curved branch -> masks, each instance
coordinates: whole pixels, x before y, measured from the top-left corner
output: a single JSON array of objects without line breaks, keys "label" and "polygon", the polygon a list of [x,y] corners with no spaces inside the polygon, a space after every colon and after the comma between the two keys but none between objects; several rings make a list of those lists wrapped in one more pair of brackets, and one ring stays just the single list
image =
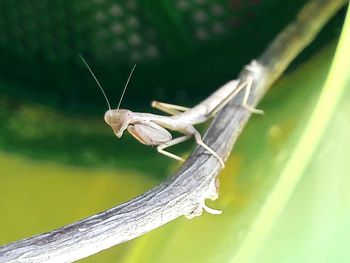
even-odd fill
[{"label": "curved branch", "polygon": [[[11,243],[0,247],[0,262],[71,262],[88,256],[118,244],[125,242],[141,235],[184,215],[189,218],[200,215],[203,209],[213,212],[205,206],[205,200],[209,198],[215,200],[218,196],[216,185],[216,177],[222,167],[212,155],[206,154],[202,147],[197,147],[180,169],[174,176],[149,191],[138,197],[108,210],[50,232]],[[255,84],[250,95],[250,101],[252,105],[256,105],[266,92],[271,84],[276,80],[295,57],[312,41],[323,26],[347,1],[343,0],[311,0],[300,12],[296,20],[280,34],[257,61],[251,63],[249,71],[244,69],[240,75],[240,79],[244,79],[249,73],[253,78]],[[204,138],[205,143],[216,151],[223,159],[227,159],[237,138],[250,116],[250,112],[238,106],[242,101],[239,95],[231,101],[214,119]]]}]

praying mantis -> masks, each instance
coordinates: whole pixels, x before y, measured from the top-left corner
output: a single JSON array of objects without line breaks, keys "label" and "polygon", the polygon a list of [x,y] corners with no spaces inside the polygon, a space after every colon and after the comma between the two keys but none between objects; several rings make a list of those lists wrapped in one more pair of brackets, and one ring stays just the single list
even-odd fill
[{"label": "praying mantis", "polygon": [[[108,109],[104,116],[104,120],[112,129],[117,137],[121,138],[125,129],[136,139],[144,145],[157,146],[157,151],[164,155],[179,161],[185,161],[182,157],[176,155],[165,150],[167,148],[183,142],[189,139],[193,136],[197,144],[201,146],[213,156],[215,157],[223,168],[225,167],[224,161],[216,152],[203,142],[201,135],[194,125],[202,123],[213,117],[219,111],[234,97],[242,90],[245,89],[241,106],[253,113],[263,114],[263,111],[256,109],[248,104],[249,95],[254,80],[249,75],[244,81],[232,80],[224,85],[207,98],[192,108],[185,107],[157,101],[152,101],[151,106],[171,116],[166,116],[147,113],[132,112],[126,109],[119,109],[127,87],[136,65],[132,69],[129,75],[116,109],[112,109],[106,94],[97,78],[84,58],[79,55],[85,65],[95,80],[107,102]],[[177,131],[184,135],[174,139],[168,130]]]}]

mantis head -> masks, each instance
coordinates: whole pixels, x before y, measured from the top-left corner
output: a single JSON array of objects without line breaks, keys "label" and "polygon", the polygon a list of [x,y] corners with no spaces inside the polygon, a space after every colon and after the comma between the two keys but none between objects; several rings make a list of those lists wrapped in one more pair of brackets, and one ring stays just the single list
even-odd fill
[{"label": "mantis head", "polygon": [[119,138],[123,135],[124,130],[127,129],[132,119],[132,112],[128,110],[120,109],[119,109],[127,87],[134,70],[136,66],[136,64],[133,66],[123,90],[121,97],[119,101],[117,109],[111,109],[110,103],[108,99],[106,94],[97,78],[84,58],[79,54],[80,57],[83,62],[95,80],[103,95],[106,100],[109,110],[105,113],[104,118],[105,122],[112,128],[116,136]]},{"label": "mantis head", "polygon": [[104,118],[105,122],[112,128],[116,136],[119,138],[123,135],[124,130],[127,129],[131,121],[132,112],[128,110],[122,109],[117,109],[115,110],[109,110],[105,113]]}]

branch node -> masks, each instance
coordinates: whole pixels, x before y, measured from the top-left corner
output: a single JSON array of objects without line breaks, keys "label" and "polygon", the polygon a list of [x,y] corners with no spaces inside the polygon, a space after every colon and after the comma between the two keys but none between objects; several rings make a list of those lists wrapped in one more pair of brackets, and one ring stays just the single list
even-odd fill
[{"label": "branch node", "polygon": [[217,215],[222,214],[222,211],[220,210],[214,209],[209,207],[204,203],[206,202],[203,202],[202,207],[205,211],[211,214]]},{"label": "branch node", "polygon": [[195,207],[189,212],[184,214],[185,217],[189,219],[202,215],[203,211],[203,209],[207,212],[213,214],[220,214],[223,212],[222,211],[214,209],[211,208],[206,205],[205,202],[206,199],[215,200],[219,197],[219,180],[216,176],[208,185],[208,188],[200,198],[199,202],[192,206]]}]

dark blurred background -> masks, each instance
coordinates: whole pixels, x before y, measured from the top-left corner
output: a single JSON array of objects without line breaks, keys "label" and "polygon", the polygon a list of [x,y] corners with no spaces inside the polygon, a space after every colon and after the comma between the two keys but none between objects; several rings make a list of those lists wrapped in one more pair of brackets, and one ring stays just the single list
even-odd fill
[{"label": "dark blurred background", "polygon": [[[132,167],[157,174],[162,174],[166,168],[159,163],[171,163],[168,159],[157,155],[153,149],[138,144],[126,135],[118,142],[101,118],[108,107],[96,84],[78,56],[82,54],[87,60],[103,86],[112,105],[116,106],[130,70],[135,62],[137,66],[121,107],[137,111],[151,111],[150,102],[156,100],[187,106],[192,106],[228,80],[234,79],[242,67],[261,54],[267,45],[294,17],[305,1],[301,0],[286,1],[276,0],[181,0],[172,1],[128,0],[121,1],[105,0],[52,0],[48,1],[2,0],[0,4],[0,87],[1,101],[0,120],[0,148],[5,151],[18,153],[37,159],[51,160],[80,165],[98,165],[118,167]],[[294,63],[298,64],[325,44],[339,35],[344,15],[344,9],[325,27],[318,38]],[[135,155],[141,157],[136,164],[133,159]]]},{"label": "dark blurred background", "polygon": [[[134,110],[143,110],[149,107],[149,103],[152,99],[190,105],[205,97],[217,87],[227,81],[234,78],[243,65],[259,55],[273,38],[295,15],[305,1],[301,0],[286,1],[276,0],[163,0],[159,1],[141,0],[126,0],[122,1],[104,0],[52,0],[48,1],[2,0],[0,4],[0,92],[21,99],[38,102],[68,112],[78,113],[101,114],[106,108],[106,104],[96,85],[77,55],[82,54],[87,60],[100,80],[114,106],[116,105],[122,89],[132,65],[136,62],[137,66],[123,105]],[[340,15],[326,28],[313,49],[319,47],[324,41],[338,35],[338,30],[344,15]]]}]

